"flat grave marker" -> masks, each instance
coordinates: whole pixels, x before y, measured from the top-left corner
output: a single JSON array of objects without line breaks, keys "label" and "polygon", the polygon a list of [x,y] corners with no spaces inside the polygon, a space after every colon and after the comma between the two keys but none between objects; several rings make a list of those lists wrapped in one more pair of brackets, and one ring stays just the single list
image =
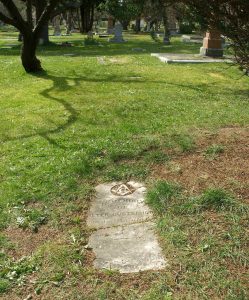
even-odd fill
[{"label": "flat grave marker", "polygon": [[231,63],[233,62],[231,58],[232,57],[215,58],[204,56],[203,56],[199,54],[183,54],[163,53],[152,53],[151,56],[156,57],[161,61],[167,63],[222,63],[226,62],[227,63]]},{"label": "flat grave marker", "polygon": [[96,197],[92,204],[88,215],[87,222],[88,226],[97,230],[90,237],[88,246],[93,249],[96,256],[94,263],[95,268],[117,270],[123,273],[130,273],[148,270],[159,270],[165,268],[167,264],[162,254],[162,252],[154,232],[155,225],[153,221],[154,218],[152,212],[145,202],[146,189],[142,184],[134,182],[118,183],[103,184],[96,187]]}]

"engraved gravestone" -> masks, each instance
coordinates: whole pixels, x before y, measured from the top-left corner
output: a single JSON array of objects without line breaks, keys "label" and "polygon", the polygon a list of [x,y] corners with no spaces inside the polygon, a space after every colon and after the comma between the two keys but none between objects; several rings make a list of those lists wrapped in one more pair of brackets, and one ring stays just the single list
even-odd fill
[{"label": "engraved gravestone", "polygon": [[111,184],[101,185],[96,187],[97,195],[95,200],[90,210],[88,221],[88,225],[92,227],[99,228],[104,228],[108,227],[132,224],[136,222],[140,222],[153,219],[152,213],[148,206],[144,202],[144,195],[145,189],[143,186],[133,182],[133,185],[129,184]]},{"label": "engraved gravestone", "polygon": [[166,263],[162,255],[161,250],[155,235],[154,230],[153,215],[151,211],[144,201],[145,197],[146,189],[143,185],[135,182],[130,182],[126,183],[117,183],[103,184],[96,187],[96,197],[90,209],[87,221],[88,226],[97,230],[91,236],[89,240],[89,247],[92,248],[96,256],[94,267],[102,269],[116,269],[123,273],[137,272],[147,270],[158,270],[165,267]]}]

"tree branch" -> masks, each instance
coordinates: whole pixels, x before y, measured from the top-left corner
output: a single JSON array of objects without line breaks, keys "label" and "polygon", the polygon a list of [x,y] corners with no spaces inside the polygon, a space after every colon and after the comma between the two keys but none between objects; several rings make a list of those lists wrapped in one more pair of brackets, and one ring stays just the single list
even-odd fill
[{"label": "tree branch", "polygon": [[18,9],[13,1],[14,0],[0,0],[5,7],[8,11],[12,18],[13,18],[14,24],[11,25],[13,25],[19,29],[21,31],[26,30],[27,28],[27,24],[23,18],[18,10]]},{"label": "tree branch", "polygon": [[37,22],[37,23],[33,31],[36,37],[37,36],[39,35],[41,31],[43,26],[49,18],[51,14],[60,0],[51,0],[49,4],[48,3],[42,14]]},{"label": "tree branch", "polygon": [[33,25],[32,12],[32,0],[27,0],[27,7],[26,11],[27,17],[27,21],[30,27],[33,29]]},{"label": "tree branch", "polygon": [[6,16],[2,13],[0,11],[0,20],[5,23],[13,26],[16,26],[16,24],[14,20]]}]

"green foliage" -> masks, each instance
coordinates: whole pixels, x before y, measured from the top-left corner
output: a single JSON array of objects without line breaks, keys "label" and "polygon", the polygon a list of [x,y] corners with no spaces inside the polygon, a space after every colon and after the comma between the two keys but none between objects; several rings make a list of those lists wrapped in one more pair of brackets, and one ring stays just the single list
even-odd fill
[{"label": "green foliage", "polygon": [[10,286],[10,282],[8,280],[0,278],[0,294],[6,292]]},{"label": "green foliage", "polygon": [[153,40],[158,43],[160,42],[160,40],[157,36],[155,31],[154,30],[153,28],[151,31],[150,29],[150,35],[152,39]]},{"label": "green foliage", "polygon": [[40,280],[41,282],[47,280],[51,282],[55,282],[58,286],[64,279],[68,271],[76,274],[79,272],[79,268],[82,263],[84,259],[84,249],[82,244],[86,240],[81,240],[83,236],[76,235],[75,232],[71,234],[70,240],[68,240],[66,244],[61,244],[54,242],[49,242],[43,245],[37,252],[35,256],[36,261],[38,262],[42,271],[41,273]]},{"label": "green foliage", "polygon": [[248,212],[248,207],[242,203],[228,192],[222,189],[213,189],[211,188],[204,191],[202,195],[194,197],[189,197],[183,194],[182,193],[182,188],[178,184],[164,181],[158,181],[152,189],[148,191],[147,198],[147,203],[158,213],[162,215],[166,213],[169,209],[170,210],[177,214],[182,214],[189,213],[193,214],[207,210],[222,211],[227,211],[244,213]]},{"label": "green foliage", "polygon": [[148,151],[150,152],[146,153],[145,158],[146,161],[152,163],[164,163],[169,161],[170,159],[169,155],[164,152],[163,152],[159,150],[157,151]]},{"label": "green foliage", "polygon": [[249,1],[245,0],[241,0],[235,1],[225,0],[218,2],[215,0],[185,0],[184,3],[187,4],[188,9],[191,13],[192,17],[200,23],[204,29],[214,28],[218,29],[226,37],[232,41],[231,45],[234,51],[237,62],[241,68],[245,70],[248,75],[249,71],[249,34],[248,36],[249,28],[248,16],[249,8]]},{"label": "green foliage", "polygon": [[15,215],[15,221],[18,226],[23,229],[30,228],[32,231],[37,232],[39,227],[42,225],[46,224],[48,219],[48,212],[46,208],[42,209],[37,209],[27,208],[24,206],[21,206],[13,208],[13,212]]},{"label": "green foliage", "polygon": [[192,151],[195,147],[195,142],[193,136],[192,136],[188,134],[180,133],[182,134],[172,134],[166,141],[165,145],[170,148],[175,147],[173,148],[177,148],[182,152],[188,152]]},{"label": "green foliage", "polygon": [[194,149],[195,145],[195,144],[192,137],[191,137],[187,135],[178,135],[177,137],[176,135],[176,140],[182,151],[183,152],[188,152]]},{"label": "green foliage", "polygon": [[129,21],[141,14],[143,3],[143,1],[123,0],[106,0],[104,4],[102,4],[102,8],[103,8],[110,13],[109,14],[113,16],[122,23],[128,21]]},{"label": "green foliage", "polygon": [[7,251],[15,248],[14,244],[10,242],[8,238],[3,234],[0,234],[0,250],[1,248],[0,255],[0,266],[1,264],[7,257],[6,253]]},{"label": "green foliage", "polygon": [[191,34],[193,32],[194,26],[190,23],[181,23],[180,26],[180,33],[183,34]]},{"label": "green foliage", "polygon": [[155,211],[160,214],[165,213],[170,206],[174,204],[177,199],[179,199],[181,190],[180,186],[173,183],[171,183],[163,181],[159,181],[152,190],[149,191],[147,195],[147,203],[152,206]]},{"label": "green foliage", "polygon": [[224,146],[220,145],[218,145],[214,144],[207,148],[205,152],[205,156],[208,158],[213,159],[220,154],[224,153]]},{"label": "green foliage", "polygon": [[236,212],[243,214],[248,212],[248,207],[242,203],[232,195],[226,191],[218,188],[214,189],[211,188],[204,191],[202,195],[194,197],[187,198],[181,203],[177,205],[173,208],[176,213],[184,214],[187,213],[193,214],[194,213],[201,212],[207,210],[211,210],[219,212],[219,211]]},{"label": "green foliage", "polygon": [[[194,198],[189,198],[186,194],[179,197],[175,197],[167,208],[167,211],[160,215],[157,228],[160,235],[161,244],[168,258],[170,257],[179,278],[184,278],[185,282],[183,286],[187,285],[190,289],[188,295],[193,293],[198,299],[206,299],[211,297],[215,293],[221,298],[220,290],[222,286],[222,295],[228,295],[232,299],[246,299],[248,295],[247,290],[247,281],[237,277],[237,273],[227,271],[232,265],[239,270],[242,269],[248,265],[248,240],[246,237],[248,214],[248,207],[227,192],[220,189],[209,189],[201,195]],[[150,204],[155,208],[155,198],[159,202],[159,194],[164,194],[168,195],[168,188],[166,184],[166,192],[159,192],[162,188],[157,188],[157,183],[152,190],[152,195]],[[151,293],[147,293],[145,299],[169,299],[163,297],[163,293],[154,287]],[[177,298],[182,296],[182,291],[180,296],[176,293],[176,286],[173,289],[169,286],[168,293],[169,297],[173,290],[172,299]],[[170,279],[164,279],[164,286],[170,282]],[[175,283],[176,278],[174,275],[173,279]],[[205,286],[205,292],[201,287]]]},{"label": "green foliage", "polygon": [[200,199],[200,205],[205,209],[224,210],[228,210],[233,209],[233,208],[236,204],[236,202],[234,198],[227,192],[221,189],[207,189],[203,194]]},{"label": "green foliage", "polygon": [[17,285],[15,284],[23,285],[25,281],[25,277],[29,274],[33,273],[33,272],[38,270],[38,268],[33,258],[29,257],[24,257],[16,261],[8,260],[4,262],[6,263],[1,264],[0,275],[0,292],[6,292],[6,290],[12,285]]},{"label": "green foliage", "polygon": [[153,299],[162,300],[173,300],[173,294],[170,290],[170,289],[165,282],[161,282],[163,283],[159,283],[148,292],[145,296],[140,299],[145,300],[155,300]]}]

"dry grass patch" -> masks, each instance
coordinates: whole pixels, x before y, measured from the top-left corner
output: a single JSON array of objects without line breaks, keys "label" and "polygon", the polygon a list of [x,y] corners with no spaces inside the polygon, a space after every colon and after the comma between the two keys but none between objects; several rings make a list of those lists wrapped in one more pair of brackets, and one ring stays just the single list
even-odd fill
[{"label": "dry grass patch", "polygon": [[238,197],[247,202],[249,201],[249,128],[242,128],[233,127],[229,128],[224,128],[214,133],[206,132],[197,140],[195,148],[189,152],[175,153],[172,154],[172,160],[167,164],[153,166],[152,176],[156,178],[171,181],[176,181],[186,188],[187,191],[193,194],[199,193],[205,189],[211,187],[221,187],[234,193]]}]

